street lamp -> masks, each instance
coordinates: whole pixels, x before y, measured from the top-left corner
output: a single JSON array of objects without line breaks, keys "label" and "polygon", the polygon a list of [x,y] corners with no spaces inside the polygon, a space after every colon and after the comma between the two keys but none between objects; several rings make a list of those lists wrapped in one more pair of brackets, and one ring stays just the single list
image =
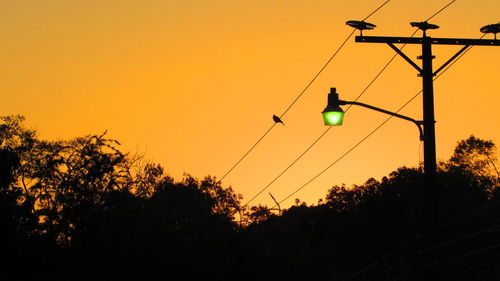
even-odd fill
[{"label": "street lamp", "polygon": [[323,111],[322,113],[324,122],[325,125],[332,126],[338,126],[342,125],[344,116],[344,112],[340,107],[339,97],[337,93],[336,92],[335,88],[331,88],[331,92],[328,95],[328,102],[326,107]]},{"label": "street lamp", "polygon": [[349,101],[339,100],[339,96],[335,88],[331,88],[328,97],[328,103],[326,107],[322,113],[325,125],[330,126],[338,126],[343,124],[344,111],[340,107],[340,105],[347,105],[347,104],[360,106],[374,110],[380,112],[402,119],[409,121],[413,123],[418,127],[420,136],[420,140],[424,141],[424,136],[422,127],[423,125],[423,121],[418,121],[412,118],[396,113],[373,106],[359,102],[353,101]]}]

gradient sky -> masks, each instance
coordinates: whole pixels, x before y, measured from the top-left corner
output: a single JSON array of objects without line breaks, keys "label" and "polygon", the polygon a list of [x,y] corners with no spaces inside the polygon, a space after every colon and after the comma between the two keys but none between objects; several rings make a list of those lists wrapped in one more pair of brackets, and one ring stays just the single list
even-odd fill
[{"label": "gradient sky", "polygon": [[[232,0],[1,0],[0,5],[0,114],[25,114],[28,125],[37,129],[41,137],[50,139],[69,138],[108,131],[108,136],[121,140],[123,150],[145,154],[146,158],[163,165],[168,174],[179,180],[185,172],[197,177],[208,175],[221,177],[273,123],[272,114],[281,115],[353,29],[345,25],[346,20],[363,18],[385,1],[377,0],[275,0],[236,1]],[[386,45],[355,43],[353,38],[284,118],[285,126],[277,125],[255,150],[223,181],[248,199],[265,186],[305,150],[325,130],[321,116],[330,87],[336,87],[342,99],[353,100],[395,53]],[[500,47],[475,47],[435,83],[437,158],[444,160],[449,158],[456,143],[471,134],[500,143]],[[415,166],[423,159],[415,126],[403,120],[392,120],[350,154],[294,196],[313,204],[334,184],[361,184],[370,177],[378,179],[401,166]],[[347,113],[343,126],[333,129],[296,164],[253,203],[272,204],[268,191],[280,200],[302,185],[364,137],[385,119],[385,115],[362,108],[353,108]],[[500,21],[500,0],[463,1],[459,0],[430,21],[442,27],[428,34],[434,37],[480,38],[482,26]],[[399,57],[362,97],[359,101],[395,111],[421,89],[421,80],[410,65]],[[379,26],[365,35],[378,36],[409,36],[413,31],[408,22],[425,20],[450,1],[411,1],[393,0],[368,20]],[[434,46],[435,69],[458,50],[459,46]],[[421,120],[421,96],[401,112]],[[404,50],[413,60],[419,53],[419,46],[409,46]]]}]

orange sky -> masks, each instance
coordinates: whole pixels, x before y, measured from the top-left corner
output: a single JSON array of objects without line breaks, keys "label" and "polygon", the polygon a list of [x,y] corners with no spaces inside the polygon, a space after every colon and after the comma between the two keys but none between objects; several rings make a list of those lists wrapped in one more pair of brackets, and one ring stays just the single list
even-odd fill
[{"label": "orange sky", "polygon": [[[272,114],[280,115],[307,84],[351,31],[344,21],[363,18],[385,1],[311,0],[274,1],[190,0],[126,0],[114,1],[92,0],[5,0],[0,2],[0,70],[0,114],[23,114],[45,139],[69,138],[108,130],[109,136],[120,140],[125,151],[145,153],[146,158],[162,164],[170,175],[179,179],[185,171],[199,178],[209,174],[221,177],[272,124]],[[294,160],[325,130],[320,113],[326,105],[326,96],[330,87],[337,87],[342,99],[353,100],[395,52],[385,45],[355,43],[353,38],[284,118],[285,126],[276,126],[263,141],[224,181],[248,199],[267,184]],[[500,47],[475,47],[434,84],[438,159],[447,159],[458,140],[466,138],[471,134],[500,143],[500,78]],[[392,120],[359,147],[295,196],[314,204],[334,184],[360,184],[370,177],[380,178],[401,165],[416,166],[420,158],[418,132],[414,125],[402,120]],[[332,129],[315,147],[253,203],[272,204],[268,191],[281,200],[335,160],[383,121],[387,116],[362,108],[352,108],[346,115],[344,126]],[[458,0],[433,20],[441,29],[428,33],[434,37],[480,38],[480,26],[500,21],[500,0],[466,1]],[[395,111],[422,88],[414,68],[398,58],[359,101]],[[409,36],[413,31],[408,22],[425,20],[450,1],[392,1],[368,20],[379,27],[364,34],[376,36]],[[458,46],[434,46],[436,68],[458,50]],[[401,113],[421,120],[421,97]],[[413,60],[419,54],[419,46],[409,46],[405,51]]]}]

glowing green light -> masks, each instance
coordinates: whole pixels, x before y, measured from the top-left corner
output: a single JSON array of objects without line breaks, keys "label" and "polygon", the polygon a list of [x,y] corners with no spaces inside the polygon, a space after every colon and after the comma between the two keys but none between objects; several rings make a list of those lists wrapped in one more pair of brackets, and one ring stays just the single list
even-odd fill
[{"label": "glowing green light", "polygon": [[343,122],[344,112],[340,111],[326,111],[322,113],[323,115],[324,123],[325,125],[334,126],[338,126],[342,125]]}]

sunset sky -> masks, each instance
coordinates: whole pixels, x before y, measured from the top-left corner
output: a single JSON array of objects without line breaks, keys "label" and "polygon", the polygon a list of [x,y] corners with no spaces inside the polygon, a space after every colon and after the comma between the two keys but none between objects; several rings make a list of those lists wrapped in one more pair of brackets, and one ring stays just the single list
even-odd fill
[{"label": "sunset sky", "polygon": [[[385,1],[379,0],[275,0],[236,1],[232,0],[1,0],[0,5],[0,115],[21,114],[26,116],[28,126],[37,129],[41,137],[55,140],[108,131],[108,136],[120,140],[124,151],[143,154],[151,161],[162,164],[168,174],[179,180],[185,172],[200,178],[208,174],[221,178],[273,123],[272,114],[281,115],[352,31],[345,21],[363,19]],[[285,125],[277,124],[261,143],[222,181],[244,195],[243,204],[278,175],[324,132],[321,113],[325,106],[330,87],[336,87],[342,99],[354,100],[395,53],[387,45],[355,43],[353,36],[320,76],[283,118]],[[474,47],[435,83],[436,133],[438,159],[445,160],[449,158],[456,143],[472,134],[480,138],[493,140],[500,146],[500,47]],[[423,158],[417,130],[413,124],[402,120],[391,120],[352,152],[283,204],[288,207],[297,197],[308,203],[316,203],[335,184],[361,184],[371,177],[379,179],[401,166],[416,166]],[[270,191],[279,201],[301,186],[351,148],[388,117],[367,109],[354,107],[346,114],[343,126],[331,129],[309,152],[251,204],[272,204]],[[427,32],[431,37],[480,38],[480,26],[500,22],[500,0],[457,1],[430,21],[442,28]],[[394,111],[421,90],[421,79],[409,64],[398,57],[359,101]],[[377,25],[376,29],[363,34],[375,36],[410,36],[414,30],[408,22],[426,20],[451,0],[402,1],[393,0],[367,20]],[[460,46],[434,46],[434,69],[438,67],[459,50]],[[420,95],[400,113],[421,120],[422,100]],[[405,53],[418,63],[419,45],[405,47]]]}]

